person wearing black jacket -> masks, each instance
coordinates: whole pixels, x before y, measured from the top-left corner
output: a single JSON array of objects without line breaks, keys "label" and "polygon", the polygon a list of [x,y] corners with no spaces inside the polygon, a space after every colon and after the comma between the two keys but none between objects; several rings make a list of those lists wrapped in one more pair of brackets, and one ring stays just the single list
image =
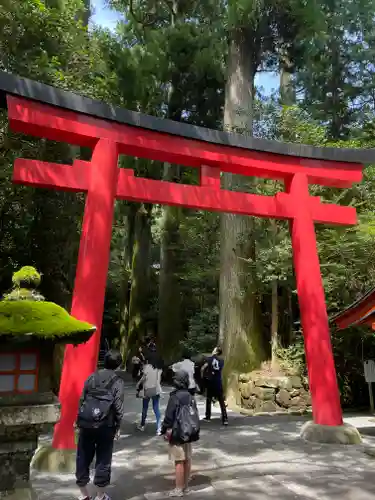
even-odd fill
[{"label": "person wearing black jacket", "polygon": [[221,356],[222,354],[222,349],[218,345],[213,351],[211,357],[207,358],[206,362],[201,369],[202,377],[206,376],[206,410],[205,421],[211,421],[211,409],[213,400],[217,400],[220,405],[223,425],[228,426],[228,419],[224,394],[222,378],[222,373],[224,365],[224,361]]},{"label": "person wearing black jacket", "polygon": [[174,497],[182,497],[187,490],[191,469],[192,443],[187,443],[181,444],[173,442],[172,431],[175,421],[178,407],[190,404],[193,397],[189,391],[189,376],[185,371],[180,371],[175,373],[173,380],[173,384],[175,388],[170,394],[170,396],[162,425],[161,432],[169,443],[169,453],[170,457],[175,463],[176,485],[175,489],[170,492],[169,496]]},{"label": "person wearing black jacket", "polygon": [[96,428],[84,427],[80,426],[78,418],[79,435],[76,460],[76,483],[81,492],[80,500],[90,500],[90,498],[87,486],[90,480],[89,470],[91,463],[96,455],[96,462],[94,484],[97,490],[96,500],[109,500],[109,496],[104,491],[106,487],[110,484],[112,456],[114,440],[119,431],[124,411],[124,397],[125,389],[123,381],[115,374],[115,370],[122,364],[122,358],[120,352],[111,350],[106,353],[104,360],[104,369],[98,371],[89,376],[85,383],[80,403],[80,407],[82,406],[92,390],[99,389],[108,388],[113,398],[113,402],[108,417],[101,426]]}]

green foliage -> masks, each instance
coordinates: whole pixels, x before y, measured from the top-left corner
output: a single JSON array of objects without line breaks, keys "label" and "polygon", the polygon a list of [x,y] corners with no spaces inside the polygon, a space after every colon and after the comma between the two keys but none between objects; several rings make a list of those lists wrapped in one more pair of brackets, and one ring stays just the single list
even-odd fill
[{"label": "green foliage", "polygon": [[29,300],[33,300],[35,301],[39,300],[43,301],[44,299],[45,298],[33,289],[27,288],[21,288],[17,287],[9,293],[4,295],[4,300],[11,301]]},{"label": "green foliage", "polygon": [[31,335],[43,338],[60,338],[78,334],[91,332],[95,330],[94,326],[70,316],[62,307],[50,302],[45,302],[43,297],[34,290],[41,283],[41,277],[34,267],[30,266],[25,266],[13,274],[13,288],[12,292],[6,295],[0,303],[0,335]]},{"label": "green foliage", "polygon": [[281,348],[277,349],[277,356],[280,367],[285,373],[292,375],[301,375],[305,376],[307,373],[304,346],[304,341],[301,332],[299,332],[295,340],[292,344],[285,348]]},{"label": "green foliage", "polygon": [[26,286],[30,288],[36,288],[40,285],[41,281],[41,276],[35,268],[31,266],[24,266],[18,271],[13,274],[12,281],[13,285],[20,287],[23,285],[26,289]]},{"label": "green foliage", "polygon": [[[73,285],[83,210],[84,195],[13,185],[11,181],[14,159],[20,157],[70,164],[74,158],[82,155],[87,160],[87,152],[67,145],[21,135],[12,134],[8,131],[6,112],[0,111],[0,265],[2,272],[0,279],[0,289],[5,289],[15,269],[27,263],[31,263],[43,272],[42,292],[53,300],[69,308]],[[79,0],[65,0],[61,2],[46,2],[35,0],[16,2],[6,0],[0,4],[0,69],[104,100],[115,100],[113,93],[113,75],[103,57],[103,38],[97,29],[90,33],[82,22],[82,12],[87,3]]]},{"label": "green foliage", "polygon": [[69,313],[59,306],[53,303],[40,301],[20,300],[22,301],[4,301],[0,302],[0,336],[5,335],[17,336],[20,335],[31,335],[42,338],[49,339],[66,337],[81,333],[91,332],[96,329],[92,325],[78,320],[69,315]]},{"label": "green foliage", "polygon": [[182,346],[191,349],[192,352],[201,353],[211,352],[217,343],[217,328],[219,317],[219,312],[217,307],[210,309],[203,309],[197,312],[189,321],[189,328],[187,336],[182,342]]},{"label": "green foliage", "polygon": [[374,85],[374,73],[371,66],[374,54],[374,25],[371,14],[374,10],[375,4],[374,0],[349,0],[342,2],[327,0],[321,0],[320,4],[324,21],[321,25],[321,29],[310,38],[303,40],[305,51],[304,61],[298,74],[298,86],[304,92],[303,104],[312,116],[321,122],[327,124],[327,137],[337,140],[350,137],[352,128],[367,117],[374,115],[374,102],[370,96]]}]

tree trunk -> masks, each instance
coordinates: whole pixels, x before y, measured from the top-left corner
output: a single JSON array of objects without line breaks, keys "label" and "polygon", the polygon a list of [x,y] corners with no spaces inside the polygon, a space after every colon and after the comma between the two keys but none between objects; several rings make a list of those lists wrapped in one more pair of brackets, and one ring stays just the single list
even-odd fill
[{"label": "tree trunk", "polygon": [[289,287],[287,290],[288,297],[287,295],[288,301],[288,308],[289,328],[289,344],[293,343],[295,339],[294,330],[294,323],[293,306],[293,302],[292,291]]},{"label": "tree trunk", "polygon": [[281,104],[285,106],[291,106],[295,104],[296,100],[296,93],[293,78],[295,68],[293,63],[290,58],[286,50],[282,49],[279,56],[280,78],[280,96]]},{"label": "tree trunk", "polygon": [[158,339],[161,351],[166,361],[171,359],[178,349],[179,343],[182,337],[182,302],[179,279],[180,261],[179,254],[180,238],[179,231],[180,209],[175,207],[167,207],[164,211],[163,216],[160,257],[159,296]]},{"label": "tree trunk", "polygon": [[343,135],[345,127],[344,120],[344,116],[346,112],[346,104],[342,98],[341,94],[345,84],[343,80],[342,63],[341,65],[340,49],[336,38],[333,34],[331,41],[331,48],[330,52],[331,56],[331,63],[330,86],[331,98],[327,101],[330,102],[331,113],[331,122],[329,125],[329,137],[334,140],[339,140]]},{"label": "tree trunk", "polygon": [[[279,310],[278,287],[278,279],[276,278],[272,281],[271,288],[271,363],[272,369],[276,370],[278,367],[278,363],[277,352],[280,344],[279,337]],[[272,241],[275,246],[277,242],[277,238],[278,230],[277,221],[274,219],[270,221],[272,233]]]},{"label": "tree trunk", "polygon": [[[287,106],[293,106],[296,102],[296,92],[293,78],[295,67],[289,55],[287,48],[283,47],[280,52],[279,56],[280,78],[280,100],[282,105]],[[276,369],[278,364],[277,357],[277,350],[280,345],[279,326],[279,303],[278,292],[279,284],[277,279],[272,282],[272,311],[271,334],[271,348],[272,356],[271,363],[273,369]],[[273,220],[271,222],[273,229],[274,238],[276,239],[278,228],[277,221]],[[291,311],[291,292],[289,288],[287,288],[288,300],[288,311],[290,317]],[[290,332],[288,337],[288,343],[291,338]],[[292,323],[290,323],[288,327],[292,329]],[[291,317],[287,318],[292,321]],[[283,138],[281,135],[281,141]]]},{"label": "tree trunk", "polygon": [[271,321],[271,366],[273,370],[277,370],[278,366],[278,360],[279,338],[279,334],[278,330],[279,322],[279,318],[278,283],[276,279],[272,283]]},{"label": "tree trunk", "polygon": [[[160,264],[158,312],[158,342],[160,350],[166,361],[172,358],[174,354],[178,349],[179,343],[183,335],[182,320],[182,304],[179,280],[180,258],[179,259],[180,239],[179,228],[181,213],[181,208],[165,206],[163,212],[161,231]],[[168,99],[168,118],[177,121],[181,121],[184,96],[181,91],[180,80],[180,74],[175,70],[171,75]],[[179,165],[164,164],[163,180],[171,182],[180,182],[180,170]],[[176,0],[171,3],[171,27],[175,27],[179,19],[179,2]]]},{"label": "tree trunk", "polygon": [[[225,373],[227,377],[233,372],[245,372],[259,367],[261,363],[265,358],[265,351],[259,321],[260,310],[255,288],[254,269],[256,254],[255,243],[253,235],[254,229],[254,219],[250,217],[227,214],[221,214],[221,256],[220,279],[220,328],[219,339],[223,343],[225,358]],[[253,62],[251,37],[242,29],[238,29],[233,32],[230,44],[228,66],[228,75],[226,89],[224,123],[226,129],[251,134],[254,93],[254,80],[256,67]],[[224,174],[224,189],[231,189],[241,187],[241,182],[232,174]]]},{"label": "tree trunk", "polygon": [[124,360],[126,359],[128,350],[129,316],[131,285],[131,281],[133,258],[135,235],[135,227],[136,215],[139,208],[139,204],[131,203],[127,208],[128,212],[125,217],[126,234],[125,239],[123,261],[123,278],[120,308],[120,351]]},{"label": "tree trunk", "polygon": [[146,331],[146,324],[150,303],[150,259],[152,238],[151,231],[151,219],[152,205],[139,204],[135,220],[135,232],[132,263],[131,282],[131,286],[129,308],[129,322],[127,340],[127,354],[133,349]]}]

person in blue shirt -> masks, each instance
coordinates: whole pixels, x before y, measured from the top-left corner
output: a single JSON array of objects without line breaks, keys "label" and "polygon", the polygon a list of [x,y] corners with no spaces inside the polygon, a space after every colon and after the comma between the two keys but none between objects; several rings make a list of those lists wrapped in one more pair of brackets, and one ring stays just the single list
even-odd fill
[{"label": "person in blue shirt", "polygon": [[222,349],[218,346],[213,351],[211,355],[201,369],[202,375],[206,381],[207,392],[206,401],[206,408],[205,421],[211,421],[211,411],[212,403],[214,399],[218,401],[220,405],[223,425],[228,425],[228,420],[225,400],[222,379],[222,373],[224,365],[224,361],[221,357],[222,353]]}]

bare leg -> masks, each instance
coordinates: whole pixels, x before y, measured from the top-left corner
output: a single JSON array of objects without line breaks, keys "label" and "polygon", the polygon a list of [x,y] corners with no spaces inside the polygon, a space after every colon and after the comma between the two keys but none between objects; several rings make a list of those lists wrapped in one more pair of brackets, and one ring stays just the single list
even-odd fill
[{"label": "bare leg", "polygon": [[97,487],[97,498],[100,499],[104,498],[105,492],[105,488]]},{"label": "bare leg", "polygon": [[89,498],[89,492],[87,486],[84,486],[79,488],[81,493],[82,498]]},{"label": "bare leg", "polygon": [[191,459],[189,459],[184,462],[184,489],[187,489],[188,487],[189,482],[191,473]]},{"label": "bare leg", "polygon": [[179,462],[175,462],[176,483],[176,489],[180,490],[184,490],[185,480],[185,462],[183,461],[177,461]]}]

